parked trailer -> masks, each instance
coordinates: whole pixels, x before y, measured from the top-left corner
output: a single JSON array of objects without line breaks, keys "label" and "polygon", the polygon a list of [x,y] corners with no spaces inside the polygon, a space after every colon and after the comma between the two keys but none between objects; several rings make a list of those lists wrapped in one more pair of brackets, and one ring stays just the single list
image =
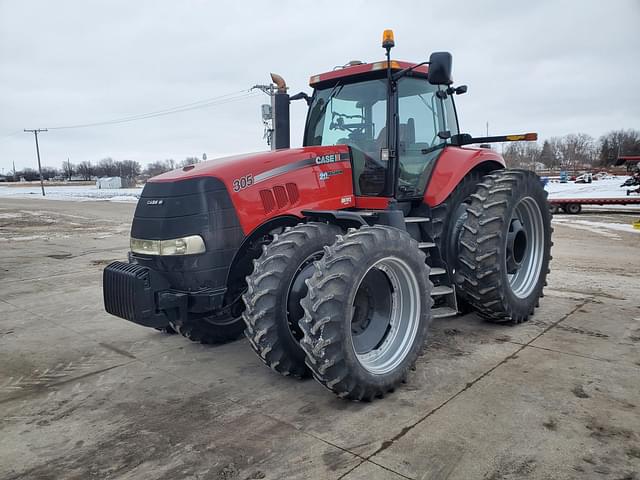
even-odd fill
[{"label": "parked trailer", "polygon": [[559,213],[562,208],[563,212],[571,214],[579,214],[582,210],[582,205],[640,205],[640,197],[621,197],[619,198],[585,198],[563,199],[549,199],[550,210],[554,214]]}]

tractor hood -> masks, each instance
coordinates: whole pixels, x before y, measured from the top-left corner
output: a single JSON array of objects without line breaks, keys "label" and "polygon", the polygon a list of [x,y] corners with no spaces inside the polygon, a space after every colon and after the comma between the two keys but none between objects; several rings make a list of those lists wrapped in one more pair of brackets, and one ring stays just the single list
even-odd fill
[{"label": "tractor hood", "polygon": [[[225,215],[236,217],[246,235],[271,217],[287,215],[300,217],[303,209],[321,210],[347,208],[354,205],[353,188],[349,147],[344,145],[297,148],[247,154],[215,159],[168,172],[150,179],[143,190],[136,214],[139,219],[151,217],[164,219],[160,224],[167,225],[180,215],[193,215],[197,212],[226,211]],[[148,238],[148,229],[133,229],[141,236],[135,238]],[[157,231],[158,238],[171,238],[168,231]],[[193,208],[187,206],[189,201],[193,201]]]},{"label": "tractor hood", "polygon": [[229,192],[237,192],[247,187],[292,171],[301,168],[317,165],[324,165],[349,160],[349,148],[345,145],[337,145],[335,146],[314,146],[244,154],[210,160],[171,171],[152,178],[147,182],[151,183],[162,182],[174,182],[199,177],[215,177],[222,181]]}]

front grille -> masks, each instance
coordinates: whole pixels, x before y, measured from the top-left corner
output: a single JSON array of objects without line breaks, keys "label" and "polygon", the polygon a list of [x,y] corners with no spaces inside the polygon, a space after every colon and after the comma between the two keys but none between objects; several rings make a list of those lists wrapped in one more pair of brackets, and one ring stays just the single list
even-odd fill
[{"label": "front grille", "polygon": [[226,287],[226,280],[231,263],[245,236],[238,219],[234,206],[223,182],[217,178],[206,176],[168,182],[147,182],[137,206],[132,226],[131,236],[135,238],[158,240],[178,238],[193,235],[201,235],[206,245],[206,253],[195,255],[157,256],[137,254],[132,256],[132,261],[155,272],[159,272],[170,284],[171,288],[183,291],[195,291],[205,288],[217,289]]}]

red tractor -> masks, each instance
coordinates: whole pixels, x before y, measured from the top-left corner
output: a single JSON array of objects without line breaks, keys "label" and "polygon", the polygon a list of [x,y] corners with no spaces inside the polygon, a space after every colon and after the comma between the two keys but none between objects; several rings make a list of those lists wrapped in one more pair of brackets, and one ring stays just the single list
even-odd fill
[{"label": "red tractor", "polygon": [[[301,378],[311,376],[341,397],[365,401],[382,396],[404,381],[424,345],[430,320],[472,310],[492,322],[526,322],[542,296],[550,259],[551,236],[550,215],[545,192],[536,174],[528,171],[506,169],[503,158],[491,149],[463,147],[470,144],[537,139],[535,134],[477,138],[460,132],[453,96],[466,92],[466,86],[452,86],[450,53],[433,53],[429,61],[417,64],[390,60],[393,34],[386,30],[383,39],[387,60],[374,63],[352,62],[343,68],[311,77],[312,97],[302,93],[289,98],[282,81],[275,99],[275,151],[242,155],[191,165],[150,179],[143,190],[133,218],[129,262],[114,262],[104,270],[104,299],[107,312],[145,326],[175,330],[194,341],[216,343],[234,340],[243,333],[263,362],[278,373]],[[309,106],[302,148],[289,148],[289,101],[304,98]]]}]

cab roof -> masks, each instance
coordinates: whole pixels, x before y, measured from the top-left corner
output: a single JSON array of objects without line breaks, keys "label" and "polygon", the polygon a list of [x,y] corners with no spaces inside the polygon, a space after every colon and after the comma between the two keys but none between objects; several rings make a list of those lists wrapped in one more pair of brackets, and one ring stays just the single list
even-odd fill
[{"label": "cab roof", "polygon": [[[342,78],[351,77],[368,74],[372,72],[383,70],[387,68],[387,60],[370,63],[350,63],[343,67],[338,67],[331,71],[311,76],[309,82],[310,86],[316,88],[321,84],[334,81]],[[391,60],[391,67],[392,71],[397,71],[415,66],[416,63],[395,60]],[[412,70],[414,74],[426,77],[428,70],[428,65],[423,65]]]}]

